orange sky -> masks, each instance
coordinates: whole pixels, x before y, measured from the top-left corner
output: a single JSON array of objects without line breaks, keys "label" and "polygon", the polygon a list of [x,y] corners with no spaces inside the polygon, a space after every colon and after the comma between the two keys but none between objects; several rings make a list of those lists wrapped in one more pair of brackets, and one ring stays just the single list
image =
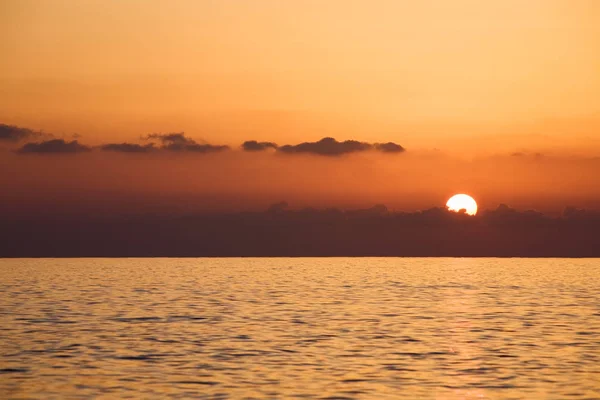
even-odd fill
[{"label": "orange sky", "polygon": [[[599,141],[600,113],[600,3],[594,0],[423,1],[289,0],[264,0],[254,1],[212,0],[167,2],[151,0],[112,1],[108,0],[67,1],[4,0],[0,1],[0,35],[1,67],[0,118],[3,122],[67,134],[78,132],[92,142],[134,138],[150,132],[183,131],[210,141],[234,144],[250,137],[278,142],[312,140],[328,135],[369,141],[394,140],[408,147],[443,147],[458,149],[469,143],[453,144],[458,139],[513,134],[512,147],[548,145],[530,134],[558,136],[560,144],[577,147],[578,140]],[[479,141],[477,147],[493,147]]]},{"label": "orange sky", "polygon": [[142,212],[156,211],[174,213],[210,210],[263,210],[273,203],[284,200],[294,209],[313,207],[363,208],[385,203],[391,210],[412,211],[444,206],[450,195],[463,192],[471,194],[478,202],[481,210],[495,209],[501,202],[521,210],[534,209],[544,212],[560,212],[568,205],[591,209],[600,209],[600,158],[593,159],[528,155],[488,157],[466,161],[437,154],[407,154],[398,155],[356,154],[339,157],[261,153],[248,153],[237,151],[203,155],[178,153],[152,154],[118,154],[95,151],[74,155],[22,155],[6,153],[0,157],[0,186],[4,190],[0,200],[0,213],[70,211],[83,212]]},{"label": "orange sky", "polygon": [[[490,177],[494,176],[493,158],[519,151],[541,152],[554,158],[600,156],[600,2],[594,0],[0,0],[0,122],[53,133],[69,139],[73,133],[83,135],[78,140],[89,145],[120,141],[137,142],[141,136],[154,132],[184,132],[197,140],[236,146],[249,139],[276,141],[280,144],[317,140],[328,136],[369,142],[398,142],[419,160],[437,148],[445,156],[485,164]],[[549,197],[557,172],[561,195],[546,203],[569,201],[591,204],[597,195],[588,187],[599,183],[594,174],[598,167],[585,161],[570,161],[578,166],[544,165],[540,182],[533,184],[536,169],[518,168],[532,174],[516,183],[497,176],[488,181],[465,174],[463,181],[420,163],[419,176],[435,176],[389,185],[373,184],[373,177],[363,171],[358,174],[371,182],[366,202],[380,198],[401,207],[418,207],[419,201],[405,198],[410,193],[421,193],[422,203],[436,204],[438,198],[456,190],[480,192],[491,204],[503,199]],[[386,171],[414,165],[385,159]],[[236,175],[228,191],[237,193],[245,178]],[[340,198],[352,179],[349,174],[337,189]],[[307,191],[324,193],[318,184],[304,184]],[[378,182],[399,173],[378,172]],[[505,175],[513,160],[496,169]],[[200,187],[206,176],[190,178]],[[537,206],[536,201],[514,200],[525,205]],[[335,161],[350,171],[348,160]],[[129,168],[131,161],[111,161]],[[419,185],[444,185],[443,190]],[[463,164],[455,174],[470,169]],[[584,175],[583,183],[571,182]]]}]

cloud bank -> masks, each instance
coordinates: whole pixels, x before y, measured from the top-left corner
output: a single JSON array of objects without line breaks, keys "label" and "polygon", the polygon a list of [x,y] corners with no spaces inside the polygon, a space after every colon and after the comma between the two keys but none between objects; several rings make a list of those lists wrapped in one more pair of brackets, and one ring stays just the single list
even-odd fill
[{"label": "cloud bank", "polygon": [[214,145],[206,143],[202,144],[197,143],[196,141],[190,138],[186,137],[184,132],[178,132],[180,133],[151,134],[146,137],[146,140],[158,140],[162,145],[159,149],[168,151],[181,152],[188,151],[186,152],[208,153],[229,150],[229,146],[223,145]]},{"label": "cloud bank", "polygon": [[[106,143],[93,147],[82,144],[75,140],[70,142],[60,139],[27,143],[17,150],[18,154],[47,153],[76,153],[87,152],[96,148],[102,151],[134,154],[149,153],[161,151],[181,153],[185,152],[194,153],[215,153],[230,150],[230,146],[205,143],[200,143],[181,132],[174,132],[170,133],[152,133],[142,138],[147,144],[125,142],[117,143]],[[332,157],[361,152],[374,151],[383,153],[398,154],[406,151],[404,147],[393,142],[381,143],[371,143],[354,140],[339,141],[331,137],[326,137],[314,142],[304,142],[297,144],[287,144],[279,147],[275,142],[265,141],[249,140],[242,143],[241,149],[246,152],[259,152],[272,149],[281,154],[305,154]],[[11,142],[18,142],[41,134],[30,129],[0,123],[0,140]]]},{"label": "cloud bank", "polygon": [[374,147],[371,144],[354,140],[347,140],[339,143],[335,138],[327,137],[315,142],[305,142],[295,145],[287,145],[281,146],[277,151],[290,154],[295,153],[301,153],[314,154],[326,156],[340,156],[340,155],[370,150]]},{"label": "cloud bank", "polygon": [[70,154],[87,152],[92,151],[90,147],[81,144],[76,140],[68,142],[62,139],[53,139],[47,141],[28,143],[22,146],[22,147],[16,151],[21,154]]},{"label": "cloud bank", "polygon": [[112,143],[99,146],[101,150],[106,151],[118,152],[129,153],[146,153],[157,150],[154,144],[152,143],[145,145],[136,144],[132,143]]},{"label": "cloud bank", "polygon": [[386,153],[401,153],[405,151],[404,147],[392,142],[387,142],[389,143],[375,144],[375,148],[380,151]]},{"label": "cloud bank", "polygon": [[33,131],[33,130],[12,125],[0,124],[0,141],[15,142],[21,141],[32,137],[36,137],[41,135],[41,133]]},{"label": "cloud bank", "polygon": [[250,141],[245,141],[241,146],[244,151],[261,151],[269,149],[277,149],[278,147],[279,146],[275,143],[271,142],[259,142],[255,140],[248,140]]},{"label": "cloud bank", "polygon": [[377,142],[373,144],[354,140],[347,140],[342,142],[338,141],[335,138],[327,137],[315,142],[305,142],[295,145],[285,145],[278,148],[278,152],[290,154],[299,154],[299,153],[320,155],[325,156],[339,156],[352,153],[365,152],[365,151],[374,150],[386,153],[401,153],[405,151],[403,147],[395,143],[391,142],[381,144]]},{"label": "cloud bank", "polygon": [[519,211],[505,205],[473,217],[465,214],[451,212],[439,207],[408,213],[389,211],[383,204],[365,209],[343,210],[335,208],[288,210],[286,201],[271,205],[265,212],[191,214],[180,216],[148,214],[98,218],[91,216],[79,216],[68,219],[62,218],[59,225],[54,218],[28,218],[8,221],[0,227],[0,257],[190,257],[212,256],[227,257],[254,256],[352,256],[535,257],[600,257],[600,237],[596,233],[600,227],[600,213],[568,208],[563,215],[555,217],[532,211]]}]

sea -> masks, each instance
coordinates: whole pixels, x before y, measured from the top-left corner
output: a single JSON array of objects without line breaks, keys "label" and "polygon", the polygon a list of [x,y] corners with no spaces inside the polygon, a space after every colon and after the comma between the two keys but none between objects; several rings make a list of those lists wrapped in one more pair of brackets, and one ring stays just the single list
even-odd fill
[{"label": "sea", "polygon": [[600,399],[600,259],[382,258],[365,258],[95,259],[0,259],[0,399],[175,398],[229,399]]}]

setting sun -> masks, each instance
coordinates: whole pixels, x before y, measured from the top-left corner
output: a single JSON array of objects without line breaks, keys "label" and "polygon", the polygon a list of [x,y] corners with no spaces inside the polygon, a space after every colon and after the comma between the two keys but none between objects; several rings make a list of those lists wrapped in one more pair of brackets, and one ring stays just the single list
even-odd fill
[{"label": "setting sun", "polygon": [[464,209],[468,215],[476,215],[478,208],[476,201],[470,196],[465,194],[457,194],[450,198],[446,204],[448,210],[458,212]]},{"label": "setting sun", "polygon": [[426,398],[600,399],[600,45],[600,0],[247,0],[0,0],[0,299],[0,398],[197,398]]}]

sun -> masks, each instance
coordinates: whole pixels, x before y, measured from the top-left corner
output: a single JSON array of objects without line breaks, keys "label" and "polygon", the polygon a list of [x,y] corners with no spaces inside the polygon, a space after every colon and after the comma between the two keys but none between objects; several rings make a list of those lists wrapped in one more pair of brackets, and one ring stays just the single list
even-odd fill
[{"label": "sun", "polygon": [[456,194],[447,201],[446,206],[450,211],[458,212],[461,210],[465,210],[467,214],[473,216],[477,214],[478,208],[476,201],[470,196],[465,194]]}]

